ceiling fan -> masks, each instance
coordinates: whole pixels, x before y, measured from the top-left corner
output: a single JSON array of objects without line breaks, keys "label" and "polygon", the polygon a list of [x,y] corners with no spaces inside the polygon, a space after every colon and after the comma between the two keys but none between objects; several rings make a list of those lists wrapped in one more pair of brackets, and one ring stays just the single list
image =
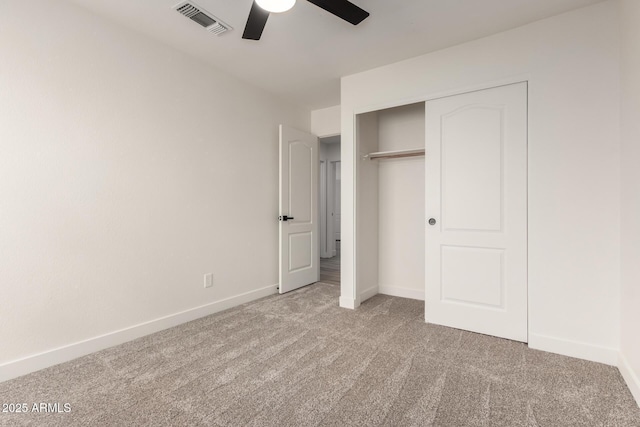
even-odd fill
[{"label": "ceiling fan", "polygon": [[[270,13],[277,13],[284,12],[292,8],[297,0],[254,0],[249,15],[242,38],[245,39],[256,40],[260,39]],[[357,25],[369,16],[369,13],[352,3],[346,0],[306,0],[311,3],[354,25]]]}]

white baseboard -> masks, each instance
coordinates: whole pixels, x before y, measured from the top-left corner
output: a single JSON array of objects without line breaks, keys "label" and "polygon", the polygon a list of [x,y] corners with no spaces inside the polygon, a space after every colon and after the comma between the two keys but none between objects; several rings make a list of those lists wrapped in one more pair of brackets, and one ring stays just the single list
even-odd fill
[{"label": "white baseboard", "polygon": [[163,317],[85,340],[5,363],[0,365],[0,382],[14,378],[55,365],[117,345],[212,314],[261,298],[274,294],[278,292],[278,284],[234,296],[198,307]]},{"label": "white baseboard", "polygon": [[618,349],[562,339],[536,334],[529,334],[528,341],[528,345],[530,348],[568,356],[596,362],[614,366],[618,366]]},{"label": "white baseboard", "polygon": [[341,308],[354,309],[358,308],[360,306],[360,302],[358,299],[354,299],[350,297],[348,297],[340,296],[339,301],[339,305]]},{"label": "white baseboard", "polygon": [[357,300],[341,297],[340,300],[340,306],[344,308],[349,308],[353,309],[358,307],[363,302],[378,294],[382,294],[420,300],[425,300],[424,292],[409,289],[384,286],[379,287],[375,286],[364,290],[360,294]]},{"label": "white baseboard", "polygon": [[359,297],[360,302],[363,302],[371,298],[379,293],[377,288],[379,287],[375,286],[364,290],[360,293],[360,299]]},{"label": "white baseboard", "polygon": [[396,287],[392,286],[382,286],[382,284],[379,288],[379,293],[381,294],[412,299],[425,301],[425,290],[417,290],[405,288]]},{"label": "white baseboard", "polygon": [[637,404],[640,408],[640,373],[635,373],[628,361],[622,352],[620,352],[619,357],[618,367],[622,375],[636,401]]},{"label": "white baseboard", "polygon": [[351,309],[355,309],[359,307],[361,303],[374,296],[378,293],[378,287],[372,287],[367,289],[360,293],[356,299],[346,296],[340,296],[339,303],[340,307],[345,308]]}]

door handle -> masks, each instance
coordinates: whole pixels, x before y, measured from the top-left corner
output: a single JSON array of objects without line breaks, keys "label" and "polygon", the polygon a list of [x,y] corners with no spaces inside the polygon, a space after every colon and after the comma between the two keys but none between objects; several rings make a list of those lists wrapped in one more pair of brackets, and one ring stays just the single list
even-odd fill
[{"label": "door handle", "polygon": [[436,224],[436,220],[434,218],[430,218],[428,221],[429,225],[434,225]]},{"label": "door handle", "polygon": [[286,215],[282,215],[284,216],[279,216],[279,220],[282,221],[286,221],[295,219],[293,218],[295,217],[290,217]]}]

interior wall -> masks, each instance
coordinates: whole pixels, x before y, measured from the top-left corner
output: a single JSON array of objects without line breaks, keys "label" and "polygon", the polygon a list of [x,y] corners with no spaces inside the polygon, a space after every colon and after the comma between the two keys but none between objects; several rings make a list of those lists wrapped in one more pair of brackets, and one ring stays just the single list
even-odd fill
[{"label": "interior wall", "polygon": [[321,160],[332,161],[340,161],[341,144],[339,142],[325,143],[321,138],[320,158]]},{"label": "interior wall", "polygon": [[[355,215],[360,218],[353,200],[357,190],[353,172],[358,162],[352,115],[448,94],[524,80],[529,80],[529,275],[529,343],[532,347],[613,364],[617,362],[620,322],[620,134],[619,120],[620,98],[619,41],[617,3],[608,1],[465,44],[342,78],[342,103],[343,215],[342,258],[344,267],[354,261]],[[351,305],[357,305],[356,296],[362,288],[353,274],[343,267],[341,305],[349,307],[348,297],[354,295]]]},{"label": "interior wall", "polygon": [[637,401],[640,403],[640,239],[640,166],[640,84],[640,4],[637,0],[621,0],[620,7],[622,38],[621,60],[622,90],[621,116],[622,132],[622,221],[621,225],[622,247],[622,310],[621,369]]},{"label": "interior wall", "polygon": [[[424,266],[425,248],[424,232],[425,210],[425,157],[404,158],[378,160],[378,175],[379,246],[378,250],[379,288],[380,293],[424,300],[425,288],[425,270]],[[378,133],[379,151],[388,151],[421,148],[425,148],[425,107],[424,103],[410,105],[378,111]]]},{"label": "interior wall", "polygon": [[[229,298],[275,292],[278,275],[278,123],[310,130],[310,110],[284,103],[193,58],[68,3],[39,0],[5,0],[0,3],[0,95],[0,337],[0,364],[73,344]],[[213,273],[213,288],[204,289],[203,274]]]},{"label": "interior wall", "polygon": [[328,137],[338,135],[340,134],[340,118],[341,106],[335,106],[311,111],[311,132],[319,137]]},{"label": "interior wall", "polygon": [[[358,297],[363,301],[378,293],[378,249],[379,245],[378,236],[379,213],[378,208],[378,164],[363,157],[369,153],[379,151],[378,134],[378,116],[376,112],[359,115],[356,120],[358,128],[358,147],[359,151],[357,168],[358,180],[357,202],[358,206],[357,251],[356,264],[358,279],[362,285],[361,292]],[[342,173],[344,185],[345,178]],[[344,270],[343,263],[340,268]]]}]

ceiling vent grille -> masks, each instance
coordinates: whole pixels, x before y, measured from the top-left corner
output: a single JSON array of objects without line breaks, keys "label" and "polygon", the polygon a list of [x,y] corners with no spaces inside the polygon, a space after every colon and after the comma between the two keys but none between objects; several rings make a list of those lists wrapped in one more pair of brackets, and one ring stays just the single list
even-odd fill
[{"label": "ceiling vent grille", "polygon": [[193,2],[183,2],[173,7],[179,12],[179,13],[197,23],[212,33],[218,36],[232,29],[233,28],[199,6],[194,4]]}]

